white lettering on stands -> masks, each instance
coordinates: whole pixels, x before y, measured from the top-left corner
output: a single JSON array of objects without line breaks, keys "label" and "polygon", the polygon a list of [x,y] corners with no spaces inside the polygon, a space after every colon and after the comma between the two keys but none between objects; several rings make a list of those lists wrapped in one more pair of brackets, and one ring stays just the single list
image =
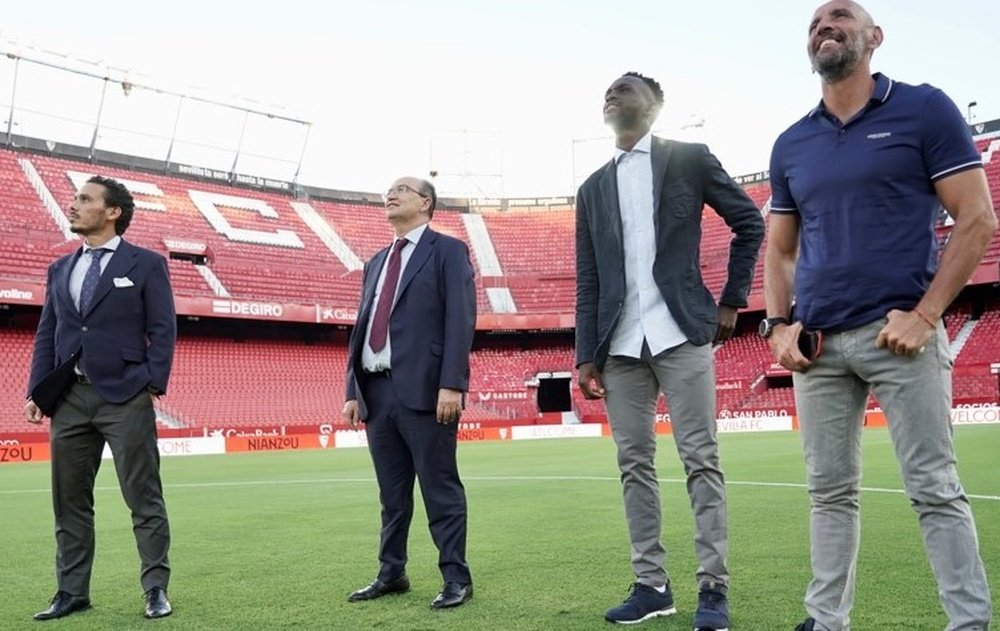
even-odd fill
[{"label": "white lettering on stands", "polygon": [[184,165],[178,165],[177,169],[180,174],[192,175],[209,179],[227,181],[231,178],[229,172],[210,169],[201,167]]},{"label": "white lettering on stands", "polygon": [[571,425],[535,425],[513,426],[511,436],[513,440],[530,440],[560,438],[600,437],[602,433],[601,423],[584,423]]},{"label": "white lettering on stands", "polygon": [[781,431],[789,431],[793,429],[792,418],[789,416],[762,416],[758,417],[739,417],[724,419],[717,419],[717,430],[721,433],[750,432]]},{"label": "white lettering on stands", "polygon": [[207,247],[205,243],[178,239],[164,238],[163,241],[165,246],[170,250],[175,250],[189,253],[202,254],[206,253]]},{"label": "white lettering on stands", "polygon": [[716,391],[737,390],[742,389],[743,385],[743,381],[729,381],[725,382],[717,382],[716,387]]},{"label": "white lettering on stands", "polygon": [[321,320],[328,320],[333,319],[345,321],[355,321],[357,318],[357,311],[353,309],[341,308],[322,308],[321,313]]},{"label": "white lettering on stands", "polygon": [[[212,436],[207,437],[161,438],[157,440],[158,449],[161,456],[178,456],[224,454],[226,450],[225,439],[220,436]],[[110,448],[106,443],[102,455],[102,459],[113,459]]]},{"label": "white lettering on stands", "polygon": [[262,200],[193,190],[189,190],[188,193],[195,206],[203,215],[216,231],[233,241],[267,245],[271,245],[303,249],[305,246],[295,232],[279,229],[272,233],[257,230],[234,228],[218,208],[223,207],[255,212],[266,218],[278,220],[278,214],[272,207]]},{"label": "white lettering on stands", "polygon": [[19,300],[23,300],[28,301],[33,299],[33,292],[29,291],[24,291],[17,288],[9,288],[7,289],[0,289],[0,299]]},{"label": "white lettering on stands", "polygon": [[274,303],[258,303],[222,300],[213,300],[213,313],[228,315],[248,315],[258,317],[282,318],[283,314],[283,309],[282,305]]},{"label": "white lettering on stands", "polygon": [[480,401],[490,401],[529,400],[529,392],[501,392],[481,391],[477,393]]},{"label": "white lettering on stands", "polygon": [[232,429],[224,429],[222,428],[211,430],[210,434],[207,428],[204,431],[206,436],[210,435],[216,437],[255,437],[278,436],[284,436],[286,433],[285,426],[280,426],[280,428],[276,428],[269,430],[265,430],[258,428],[252,430]]},{"label": "white lettering on stands", "polygon": [[736,411],[732,412],[732,418],[752,418],[775,417],[780,417],[789,416],[788,410],[781,409],[779,410],[772,410]]},{"label": "white lettering on stands", "polygon": [[1000,407],[992,404],[984,404],[980,405],[961,405],[951,411],[951,421],[955,425],[1000,424]]}]

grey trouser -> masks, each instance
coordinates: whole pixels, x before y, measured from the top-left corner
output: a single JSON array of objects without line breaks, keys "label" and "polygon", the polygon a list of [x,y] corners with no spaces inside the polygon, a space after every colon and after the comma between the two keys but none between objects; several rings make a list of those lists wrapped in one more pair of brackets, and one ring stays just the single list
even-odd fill
[{"label": "grey trouser", "polygon": [[56,569],[59,590],[78,596],[88,596],[94,552],[94,484],[105,442],[111,447],[122,496],[131,511],[134,534],[141,562],[140,582],[144,592],[154,587],[167,587],[170,572],[168,560],[169,528],[160,479],[155,417],[150,395],[145,391],[121,405],[104,402],[91,385],[73,384],[51,420],[51,456],[52,490],[57,548]]},{"label": "grey trouser", "polygon": [[875,346],[876,336],[887,321],[883,319],[849,331],[825,336],[821,356],[806,372],[793,375],[807,471],[807,483],[811,501],[811,553],[813,577],[805,596],[806,611],[817,621],[817,631],[850,630],[850,613],[854,600],[856,567],[860,535],[859,492],[861,477],[861,433],[869,388],[873,389],[887,419],[890,434],[903,476],[906,493],[919,518],[925,549],[938,584],[941,603],[949,619],[948,631],[985,631],[990,625],[990,597],[972,513],[957,473],[950,420],[952,362],[945,330],[941,323],[923,353],[913,357],[898,356]]},{"label": "grey trouser", "polygon": [[603,371],[603,382],[606,388],[606,406],[613,437],[617,446],[625,509],[631,544],[631,562],[638,582],[655,587],[667,583],[666,552],[660,539],[662,520],[656,464],[655,408],[659,390],[663,390],[669,406],[674,440],[687,477],[687,488],[695,519],[695,550],[700,563],[695,577],[700,584],[709,584],[728,590],[729,574],[726,564],[728,548],[726,499],[723,473],[720,469],[716,436],[714,361],[710,345],[697,346],[685,343],[652,357],[644,343],[642,359],[610,356]]}]

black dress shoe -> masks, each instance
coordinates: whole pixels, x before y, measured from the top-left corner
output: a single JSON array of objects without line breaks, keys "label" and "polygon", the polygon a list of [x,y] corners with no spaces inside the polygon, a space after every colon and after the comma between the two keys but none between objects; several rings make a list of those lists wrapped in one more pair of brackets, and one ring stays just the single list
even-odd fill
[{"label": "black dress shoe", "polygon": [[52,598],[49,608],[34,615],[34,620],[46,620],[59,618],[67,616],[77,611],[81,611],[90,608],[91,604],[89,598],[80,596],[74,596],[64,591],[60,591]]},{"label": "black dress shoe", "polygon": [[410,583],[408,578],[405,574],[396,579],[385,582],[377,578],[368,585],[350,594],[348,598],[348,602],[355,602],[375,599],[390,594],[407,592],[410,588]]},{"label": "black dress shoe", "polygon": [[431,606],[436,609],[440,609],[460,606],[469,600],[473,594],[473,588],[472,584],[463,584],[455,582],[445,582],[442,590],[432,602]]},{"label": "black dress shoe", "polygon": [[145,609],[144,616],[149,619],[161,618],[168,616],[172,613],[172,608],[167,598],[166,591],[161,587],[154,587],[145,593]]}]

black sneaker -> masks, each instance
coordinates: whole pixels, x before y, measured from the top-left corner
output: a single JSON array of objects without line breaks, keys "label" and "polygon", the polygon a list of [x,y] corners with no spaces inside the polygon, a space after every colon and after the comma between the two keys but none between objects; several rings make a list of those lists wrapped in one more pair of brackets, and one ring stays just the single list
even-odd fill
[{"label": "black sneaker", "polygon": [[795,627],[795,631],[814,631],[815,620],[810,617],[800,624]]},{"label": "black sneaker", "polygon": [[676,613],[671,590],[668,584],[662,594],[654,588],[637,582],[631,587],[629,595],[621,605],[611,608],[606,612],[605,619],[611,622],[623,624],[636,624],[660,616],[666,616]]},{"label": "black sneaker", "polygon": [[694,618],[694,631],[728,631],[729,625],[729,614],[726,594],[720,591],[706,587],[702,587],[699,592],[698,605]]}]

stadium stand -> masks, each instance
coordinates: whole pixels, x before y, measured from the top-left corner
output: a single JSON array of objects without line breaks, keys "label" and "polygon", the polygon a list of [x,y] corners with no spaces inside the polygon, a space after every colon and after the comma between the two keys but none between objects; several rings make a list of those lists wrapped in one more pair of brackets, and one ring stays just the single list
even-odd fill
[{"label": "stadium stand", "polygon": [[27,425],[20,414],[25,402],[27,378],[33,345],[34,331],[25,329],[0,329],[0,357],[3,357],[3,368],[0,372],[0,404],[3,410],[0,414],[0,435],[24,431]]},{"label": "stadium stand", "polygon": [[[51,212],[54,204],[66,207],[81,177],[97,171],[127,181],[143,206],[127,237],[140,244],[169,256],[172,240],[204,247],[204,257],[170,258],[169,265],[175,294],[180,297],[274,301],[286,304],[339,306],[351,311],[357,304],[362,262],[385,245],[389,232],[377,204],[318,198],[303,200],[282,192],[234,187],[226,183],[106,167],[50,155],[0,149],[0,180],[6,193],[0,208],[0,280],[44,285],[46,268],[54,258],[77,247]],[[164,426],[202,428],[339,423],[346,352],[342,333],[309,344],[290,336],[228,334],[221,319],[217,328],[180,336],[170,393],[156,404]],[[477,301],[480,314],[490,314],[498,305],[488,291],[507,290],[516,314],[573,314],[575,296],[574,217],[572,210],[536,208],[485,211],[474,221],[446,207],[435,213],[434,228],[469,242],[477,277]],[[465,419],[471,422],[538,420],[537,375],[573,372],[574,357],[568,332],[551,337],[533,331],[520,338],[479,339],[472,360],[472,380]],[[990,286],[1000,280],[1000,235],[996,236],[974,282],[982,290],[959,300],[944,318],[949,338],[958,340],[954,386],[956,402],[998,402],[998,376],[990,371],[1000,360],[1000,303]],[[795,409],[789,378],[770,374],[771,358],[765,343],[752,332],[757,313],[742,319],[740,334],[716,350],[718,404],[721,413]],[[24,307],[0,322],[0,350],[5,362],[0,377],[0,433],[25,431],[18,412],[23,404],[37,308]],[[704,210],[701,267],[709,289],[718,294],[725,279],[730,230],[710,208]],[[1000,201],[1000,137],[977,139],[994,199]],[[605,412],[601,401],[586,401],[570,379],[571,407],[582,420],[601,420]],[[745,186],[749,195],[765,212],[770,193],[768,182],[756,179]],[[759,308],[762,289],[761,261],[750,296]],[[945,217],[936,230],[942,242],[946,241],[951,228]],[[657,412],[668,412],[662,397]]]}]

